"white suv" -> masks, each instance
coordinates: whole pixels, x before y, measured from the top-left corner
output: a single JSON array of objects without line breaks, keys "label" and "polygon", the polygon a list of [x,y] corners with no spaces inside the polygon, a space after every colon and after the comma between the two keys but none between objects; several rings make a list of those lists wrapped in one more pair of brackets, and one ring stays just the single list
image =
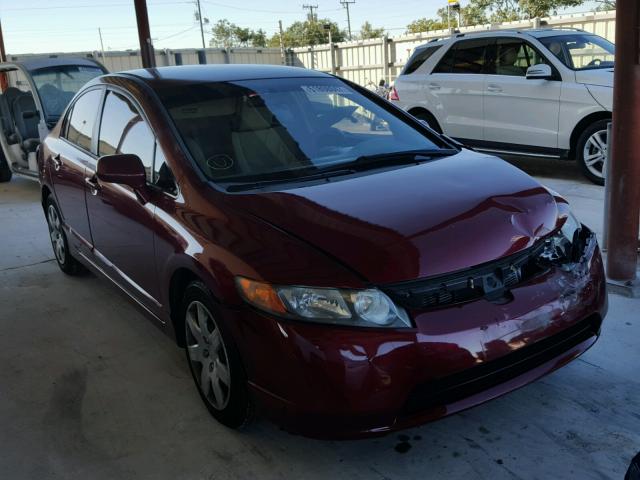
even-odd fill
[{"label": "white suv", "polygon": [[425,121],[434,129],[477,149],[495,152],[558,158],[577,159],[585,176],[595,183],[603,184],[607,142],[607,125],[612,119],[614,45],[601,37],[578,30],[539,29],[523,31],[492,31],[470,34],[458,34],[443,40],[434,40],[415,49],[390,93],[389,99],[420,119]]}]

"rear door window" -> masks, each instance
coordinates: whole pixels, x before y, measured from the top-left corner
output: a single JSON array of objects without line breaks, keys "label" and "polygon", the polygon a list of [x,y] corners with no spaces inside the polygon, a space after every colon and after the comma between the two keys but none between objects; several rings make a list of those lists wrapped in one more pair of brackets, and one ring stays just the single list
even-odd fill
[{"label": "rear door window", "polygon": [[444,56],[436,67],[433,73],[475,74],[483,74],[485,69],[486,53],[488,43],[488,39],[475,39],[471,40],[463,40],[456,43]]},{"label": "rear door window", "polygon": [[147,177],[151,182],[152,176],[151,172],[153,164],[155,145],[155,136],[144,118],[130,100],[117,92],[109,91],[106,98],[102,116],[100,131],[98,152],[100,156],[116,154],[136,154],[141,160],[147,173]]},{"label": "rear door window", "polygon": [[67,140],[88,152],[92,152],[92,145],[93,133],[97,118],[99,107],[102,97],[102,90],[98,89],[94,89],[87,92],[78,98],[74,104],[73,109],[69,118],[66,134]]},{"label": "rear door window", "polygon": [[406,75],[411,74],[418,70],[432,55],[442,47],[442,45],[434,45],[436,46],[427,47],[420,50],[415,53],[409,60],[402,74],[402,75]]}]

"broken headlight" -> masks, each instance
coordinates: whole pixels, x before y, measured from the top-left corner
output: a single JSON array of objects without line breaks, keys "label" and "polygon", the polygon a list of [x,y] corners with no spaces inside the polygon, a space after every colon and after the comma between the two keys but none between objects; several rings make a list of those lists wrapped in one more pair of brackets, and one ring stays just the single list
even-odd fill
[{"label": "broken headlight", "polygon": [[557,264],[574,263],[579,260],[584,248],[584,242],[582,241],[582,225],[572,213],[569,213],[563,225],[556,233],[545,240],[545,246],[540,259]]}]

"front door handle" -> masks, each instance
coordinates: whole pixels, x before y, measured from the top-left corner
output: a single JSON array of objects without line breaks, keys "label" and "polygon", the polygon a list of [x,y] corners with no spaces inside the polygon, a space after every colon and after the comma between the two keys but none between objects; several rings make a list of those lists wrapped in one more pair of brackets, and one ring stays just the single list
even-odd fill
[{"label": "front door handle", "polygon": [[501,87],[498,85],[493,84],[489,84],[487,88],[488,91],[491,92],[499,93],[503,91]]},{"label": "front door handle", "polygon": [[429,89],[432,90],[438,90],[442,87],[439,84],[435,83],[429,83],[428,86]]},{"label": "front door handle", "polygon": [[63,164],[61,158],[60,153],[54,154],[51,158],[53,165],[55,171],[59,171]]},{"label": "front door handle", "polygon": [[95,175],[91,177],[85,177],[85,183],[89,189],[92,195],[96,196],[99,190],[100,190],[100,186],[97,180],[97,178]]}]

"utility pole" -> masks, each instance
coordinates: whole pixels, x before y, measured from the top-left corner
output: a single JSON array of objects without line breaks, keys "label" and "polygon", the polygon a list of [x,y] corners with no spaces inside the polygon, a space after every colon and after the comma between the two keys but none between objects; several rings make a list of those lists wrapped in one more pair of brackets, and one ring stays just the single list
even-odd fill
[{"label": "utility pole", "polygon": [[340,0],[340,4],[346,9],[347,16],[348,30],[349,40],[352,40],[352,35],[350,19],[350,4],[356,4],[355,0]]},{"label": "utility pole", "polygon": [[101,50],[101,54],[103,66],[105,63],[105,54],[104,49],[103,38],[101,33],[101,29],[99,26],[98,30],[100,42]]},{"label": "utility pole", "polygon": [[203,20],[201,9],[201,5],[200,0],[196,0],[197,7],[198,11],[198,18],[200,26],[202,44],[202,48],[205,49],[206,47],[204,35]]},{"label": "utility pole", "polygon": [[309,10],[309,12],[310,12],[308,16],[310,22],[314,23],[316,20],[316,15],[315,17],[314,12],[318,7],[317,3],[316,5],[304,4],[302,9]]},{"label": "utility pole", "polygon": [[146,0],[134,0],[134,4],[135,8],[139,41],[140,45],[140,50],[143,68],[156,68],[154,51],[151,39]]},{"label": "utility pole", "polygon": [[282,62],[283,65],[287,65],[286,53],[285,52],[283,33],[282,20],[279,20],[279,33],[280,47]]}]

